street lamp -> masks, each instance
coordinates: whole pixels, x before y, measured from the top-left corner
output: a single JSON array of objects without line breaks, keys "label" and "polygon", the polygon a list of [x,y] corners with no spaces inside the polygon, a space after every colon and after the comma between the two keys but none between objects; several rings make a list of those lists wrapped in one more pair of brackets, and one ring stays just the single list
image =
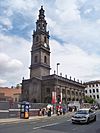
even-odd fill
[{"label": "street lamp", "polygon": [[57,63],[57,84],[54,90],[55,91],[51,93],[54,95],[52,95],[54,98],[53,105],[53,109],[54,113],[56,113],[56,109],[57,99],[57,92],[58,80],[58,67],[60,64],[61,63]]},{"label": "street lamp", "polygon": [[58,74],[58,67],[60,64],[61,63],[57,63],[57,76]]},{"label": "street lamp", "polygon": [[[61,63],[57,63],[57,83],[56,92],[57,94],[58,84],[58,67],[60,64]],[[58,97],[58,96],[57,95],[57,97]],[[58,102],[58,101],[57,100],[57,102]]]}]

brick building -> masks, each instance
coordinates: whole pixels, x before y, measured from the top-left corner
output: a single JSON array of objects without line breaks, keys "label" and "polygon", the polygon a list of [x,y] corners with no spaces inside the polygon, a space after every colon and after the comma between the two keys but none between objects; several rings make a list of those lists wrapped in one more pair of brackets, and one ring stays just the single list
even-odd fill
[{"label": "brick building", "polygon": [[16,88],[0,87],[0,101],[7,101],[18,102],[20,100],[21,92],[21,88],[20,87]]},{"label": "brick building", "polygon": [[36,23],[36,30],[33,31],[33,39],[31,52],[31,56],[30,75],[30,79],[23,79],[22,82],[22,100],[25,100],[30,102],[39,103],[51,103],[52,101],[52,97],[53,91],[57,100],[60,97],[64,103],[66,103],[70,101],[81,101],[84,97],[84,92],[85,86],[81,83],[79,83],[79,81],[72,80],[71,77],[69,80],[66,75],[66,77],[59,76],[54,73],[53,75],[50,75],[50,56],[49,35],[49,31],[47,31],[47,23],[45,19],[44,10],[42,6],[41,7],[40,11],[39,9],[39,14],[38,19]]}]

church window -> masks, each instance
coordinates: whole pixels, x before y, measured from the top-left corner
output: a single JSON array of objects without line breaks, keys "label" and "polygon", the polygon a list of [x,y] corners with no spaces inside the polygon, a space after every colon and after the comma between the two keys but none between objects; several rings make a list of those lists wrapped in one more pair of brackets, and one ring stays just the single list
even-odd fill
[{"label": "church window", "polygon": [[79,92],[79,95],[82,96],[82,94],[83,93]]},{"label": "church window", "polygon": [[43,30],[45,27],[43,23],[43,25]]},{"label": "church window", "polygon": [[44,56],[44,63],[47,63],[47,58],[48,57]]},{"label": "church window", "polygon": [[37,63],[38,57],[36,55],[34,59],[35,63]]},{"label": "church window", "polygon": [[76,92],[76,96],[78,96],[78,92]]},{"label": "church window", "polygon": [[74,95],[74,91],[72,91],[72,95]]},{"label": "church window", "polygon": [[68,90],[67,89],[67,94],[70,95],[70,91]]}]

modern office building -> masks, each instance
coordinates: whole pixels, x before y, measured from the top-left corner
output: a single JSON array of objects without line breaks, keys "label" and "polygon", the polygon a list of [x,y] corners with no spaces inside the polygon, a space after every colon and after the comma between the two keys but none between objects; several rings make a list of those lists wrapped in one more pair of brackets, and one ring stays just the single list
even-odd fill
[{"label": "modern office building", "polygon": [[[71,76],[69,80],[66,75],[66,77],[62,77],[62,75],[58,76],[58,70],[56,75],[55,73],[51,75],[50,74],[50,52],[49,35],[49,31],[47,31],[47,23],[45,19],[44,10],[42,5],[40,11],[39,9],[39,14],[38,19],[36,23],[36,28],[33,32],[33,39],[31,51],[31,57],[30,74],[30,78],[28,79],[24,79],[23,77],[22,84],[22,100],[25,100],[30,102],[39,103],[47,103],[63,102],[65,103],[71,101],[82,101],[82,100],[84,97],[84,92],[85,86],[81,83],[83,82],[76,81],[71,79]],[[57,69],[59,65],[59,63],[58,62],[57,65]]]}]

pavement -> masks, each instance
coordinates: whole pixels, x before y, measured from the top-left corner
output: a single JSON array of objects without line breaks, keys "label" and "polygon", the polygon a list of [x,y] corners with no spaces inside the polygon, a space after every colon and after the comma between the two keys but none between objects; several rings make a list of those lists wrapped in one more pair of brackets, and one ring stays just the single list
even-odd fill
[{"label": "pavement", "polygon": [[[13,123],[18,123],[23,122],[34,121],[46,118],[49,116],[46,115],[44,116],[30,116],[29,119],[13,118],[10,118],[0,119],[0,124],[4,124]],[[68,112],[64,115],[69,117],[72,116],[73,112]],[[50,118],[53,117],[60,117],[55,114],[53,114],[53,116],[52,114]]]}]

